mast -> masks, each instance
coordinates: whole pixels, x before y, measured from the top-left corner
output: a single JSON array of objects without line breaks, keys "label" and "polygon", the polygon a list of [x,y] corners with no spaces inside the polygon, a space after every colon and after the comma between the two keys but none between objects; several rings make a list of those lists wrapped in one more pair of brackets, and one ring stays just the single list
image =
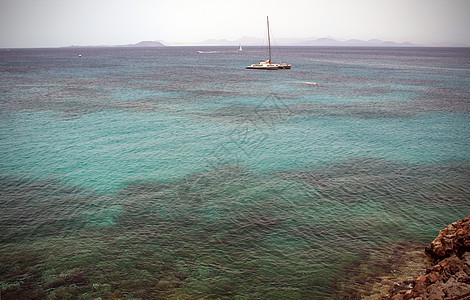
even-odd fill
[{"label": "mast", "polygon": [[269,22],[269,19],[267,15],[267,21],[268,37],[268,44],[269,54],[269,58],[268,62],[271,63],[271,53],[270,38]]}]

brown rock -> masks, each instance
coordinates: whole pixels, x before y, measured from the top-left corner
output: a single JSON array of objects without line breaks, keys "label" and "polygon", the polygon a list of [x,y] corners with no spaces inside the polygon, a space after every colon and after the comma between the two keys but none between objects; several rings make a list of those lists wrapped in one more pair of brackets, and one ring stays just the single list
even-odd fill
[{"label": "brown rock", "polygon": [[469,266],[465,264],[462,268],[462,269],[466,274],[470,276],[470,268]]},{"label": "brown rock", "polygon": [[436,272],[438,273],[442,271],[442,266],[439,264],[438,264],[434,266],[430,269],[425,271],[428,273],[432,272]]},{"label": "brown rock", "polygon": [[401,291],[397,292],[393,297],[392,295],[391,300],[402,300],[404,299],[404,295],[406,291]]},{"label": "brown rock", "polygon": [[431,273],[427,276],[427,280],[428,279],[430,283],[434,283],[439,279],[439,275],[436,271],[436,273]]},{"label": "brown rock", "polygon": [[428,285],[425,281],[420,281],[422,282],[417,282],[413,288],[417,295],[422,295],[426,294]]},{"label": "brown rock", "polygon": [[439,300],[444,299],[446,295],[443,290],[444,288],[444,286],[442,284],[438,283],[430,286],[429,285],[428,292],[429,296],[428,299],[431,300]]},{"label": "brown rock", "polygon": [[442,230],[434,241],[425,248],[425,252],[434,260],[435,265],[430,268],[426,269],[426,273],[413,281],[413,288],[405,292],[395,290],[391,292],[390,299],[394,299],[398,300],[405,299],[412,299],[416,300],[421,299],[435,300],[440,299],[470,299],[470,214],[469,217],[465,218],[460,221],[452,223]]},{"label": "brown rock", "polygon": [[440,260],[450,256],[453,254],[460,256],[464,253],[470,250],[470,214],[469,217],[465,218],[458,222],[449,225],[445,229],[441,230],[438,236],[430,245],[426,247],[425,251],[432,257],[436,260]]},{"label": "brown rock", "polygon": [[404,299],[411,299],[415,297],[416,295],[416,294],[413,290],[409,290],[407,291],[406,291],[404,295]]},{"label": "brown rock", "polygon": [[455,277],[450,279],[445,284],[443,290],[444,293],[450,297],[459,297],[466,294],[470,292],[470,285],[457,281]]},{"label": "brown rock", "polygon": [[416,278],[415,284],[417,284],[426,283],[427,279],[427,276],[425,275],[420,276],[417,280]]}]

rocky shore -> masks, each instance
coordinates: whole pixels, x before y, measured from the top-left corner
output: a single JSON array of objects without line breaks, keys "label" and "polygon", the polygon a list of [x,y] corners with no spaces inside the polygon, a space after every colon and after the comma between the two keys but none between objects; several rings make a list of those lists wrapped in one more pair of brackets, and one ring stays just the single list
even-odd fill
[{"label": "rocky shore", "polygon": [[451,224],[441,231],[436,239],[429,245],[425,248],[425,252],[433,259],[433,266],[426,269],[425,274],[413,280],[397,284],[392,288],[389,299],[394,300],[409,300],[407,299],[422,300],[447,299],[449,300],[466,299],[470,299],[470,214],[468,217]]}]

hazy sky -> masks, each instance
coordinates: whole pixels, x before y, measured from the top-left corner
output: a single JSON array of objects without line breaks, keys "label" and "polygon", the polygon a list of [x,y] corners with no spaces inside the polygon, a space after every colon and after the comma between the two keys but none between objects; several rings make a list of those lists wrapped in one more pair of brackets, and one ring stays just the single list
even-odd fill
[{"label": "hazy sky", "polygon": [[300,37],[321,37],[330,36],[347,39],[361,39],[366,40],[375,38],[400,42],[407,41],[417,43],[454,43],[470,45],[470,0],[259,0],[120,0],[0,0],[0,47],[48,47],[78,45],[125,44],[138,42],[144,40],[158,40],[193,43],[213,38],[222,38],[233,40],[246,36],[263,37],[265,30],[265,17],[269,15],[275,38]]}]

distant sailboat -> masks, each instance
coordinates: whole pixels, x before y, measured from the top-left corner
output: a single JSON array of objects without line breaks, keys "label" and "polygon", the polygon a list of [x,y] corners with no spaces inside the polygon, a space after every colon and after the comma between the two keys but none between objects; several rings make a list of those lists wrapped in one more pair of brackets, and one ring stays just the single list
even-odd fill
[{"label": "distant sailboat", "polygon": [[268,43],[268,47],[269,59],[265,61],[260,61],[260,63],[251,65],[246,67],[246,69],[261,69],[268,70],[287,69],[291,69],[291,65],[286,63],[271,63],[271,48],[270,35],[269,22],[269,18],[267,17],[267,29],[268,35],[267,33]]},{"label": "distant sailboat", "polygon": [[242,47],[240,43],[239,46],[239,50],[238,48],[237,52],[242,52]]},{"label": "distant sailboat", "polygon": [[197,53],[203,54],[218,53],[221,51],[197,51]]}]

